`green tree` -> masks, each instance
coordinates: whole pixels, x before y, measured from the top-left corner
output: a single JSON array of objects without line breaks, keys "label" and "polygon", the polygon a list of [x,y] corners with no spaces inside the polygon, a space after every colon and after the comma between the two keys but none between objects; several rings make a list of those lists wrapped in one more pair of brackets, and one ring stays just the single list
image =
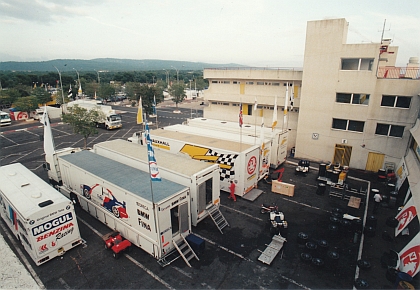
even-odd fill
[{"label": "green tree", "polygon": [[176,83],[172,85],[169,89],[169,93],[172,97],[172,102],[173,100],[176,104],[177,109],[178,107],[178,103],[183,103],[181,102],[185,99],[186,95],[184,90],[185,86],[183,81],[178,82],[180,83]]},{"label": "green tree", "polygon": [[13,103],[14,107],[23,112],[27,112],[28,114],[28,116],[30,116],[30,112],[36,110],[38,107],[38,100],[36,96],[28,96],[26,97],[22,97],[18,99]]},{"label": "green tree", "polygon": [[84,148],[87,149],[87,140],[89,136],[93,135],[98,134],[98,130],[96,128],[96,123],[101,119],[105,118],[105,114],[101,111],[97,110],[88,110],[84,108],[79,107],[78,105],[75,105],[69,108],[68,107],[69,113],[62,115],[63,122],[70,124],[72,128],[74,133],[78,134],[83,136],[84,140]]},{"label": "green tree", "polygon": [[109,97],[115,94],[115,88],[108,84],[101,84],[100,88],[99,89],[99,93],[100,97],[101,97],[106,100]]},{"label": "green tree", "polygon": [[36,97],[38,102],[38,104],[47,104],[45,103],[52,101],[51,94],[46,91],[45,88],[37,87],[32,90],[32,95]]}]

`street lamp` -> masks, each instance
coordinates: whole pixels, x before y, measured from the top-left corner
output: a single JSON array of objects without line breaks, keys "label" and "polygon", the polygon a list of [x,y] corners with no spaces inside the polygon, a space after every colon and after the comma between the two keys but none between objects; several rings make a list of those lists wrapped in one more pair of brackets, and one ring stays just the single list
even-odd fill
[{"label": "street lamp", "polygon": [[173,66],[170,66],[175,69],[177,73],[177,83],[179,83],[179,79],[178,74],[179,74],[179,70]]},{"label": "street lamp", "polygon": [[95,72],[97,73],[98,81],[98,85],[100,85],[100,78],[99,73],[96,69]]},{"label": "street lamp", "polygon": [[162,69],[164,70],[166,74],[166,78],[167,88],[169,88],[169,73],[166,69]]},{"label": "street lamp", "polygon": [[62,101],[63,102],[62,105],[62,111],[64,108],[64,103],[65,105],[64,96],[62,82],[61,74],[57,67],[53,66],[57,71],[59,75],[60,83],[61,87]]}]

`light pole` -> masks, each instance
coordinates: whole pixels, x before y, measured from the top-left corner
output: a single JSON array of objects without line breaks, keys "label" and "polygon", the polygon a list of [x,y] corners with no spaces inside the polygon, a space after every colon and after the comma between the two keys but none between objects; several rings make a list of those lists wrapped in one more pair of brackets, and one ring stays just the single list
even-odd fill
[{"label": "light pole", "polygon": [[79,86],[78,91],[78,95],[80,99],[81,97],[81,95],[82,93],[80,79],[79,73],[74,67],[73,70],[75,70],[77,74],[78,78],[78,84]]},{"label": "light pole", "polygon": [[167,88],[169,88],[169,73],[166,69],[162,69],[164,70],[166,74],[166,78]]},{"label": "light pole", "polygon": [[98,81],[98,85],[100,85],[100,78],[99,73],[96,69],[95,72],[97,73]]},{"label": "light pole", "polygon": [[179,70],[173,66],[170,66],[175,69],[177,73],[177,83],[179,83]]},{"label": "light pole", "polygon": [[59,75],[61,89],[62,99],[62,110],[64,110],[64,103],[65,105],[64,96],[62,83],[61,74],[57,67],[53,66],[57,71]]}]

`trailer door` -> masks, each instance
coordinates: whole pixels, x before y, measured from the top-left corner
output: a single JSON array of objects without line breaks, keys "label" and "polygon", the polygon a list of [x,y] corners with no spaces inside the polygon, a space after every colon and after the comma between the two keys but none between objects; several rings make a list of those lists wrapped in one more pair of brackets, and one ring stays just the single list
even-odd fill
[{"label": "trailer door", "polygon": [[246,176],[245,185],[245,193],[249,192],[252,188],[254,188],[258,180],[259,157],[259,148],[256,148],[250,152],[246,153],[245,160],[245,178]]},{"label": "trailer door", "polygon": [[188,203],[186,202],[178,206],[173,207],[171,210],[171,217],[172,235],[173,237],[179,235],[179,234],[189,230],[189,220],[188,207]]}]

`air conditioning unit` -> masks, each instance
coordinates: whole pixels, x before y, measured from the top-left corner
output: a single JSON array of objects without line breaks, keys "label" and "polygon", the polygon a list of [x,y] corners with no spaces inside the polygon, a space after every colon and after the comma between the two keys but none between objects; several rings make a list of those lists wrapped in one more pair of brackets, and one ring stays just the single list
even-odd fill
[{"label": "air conditioning unit", "polygon": [[346,139],[342,139],[342,144],[347,144],[348,142],[348,140]]}]

